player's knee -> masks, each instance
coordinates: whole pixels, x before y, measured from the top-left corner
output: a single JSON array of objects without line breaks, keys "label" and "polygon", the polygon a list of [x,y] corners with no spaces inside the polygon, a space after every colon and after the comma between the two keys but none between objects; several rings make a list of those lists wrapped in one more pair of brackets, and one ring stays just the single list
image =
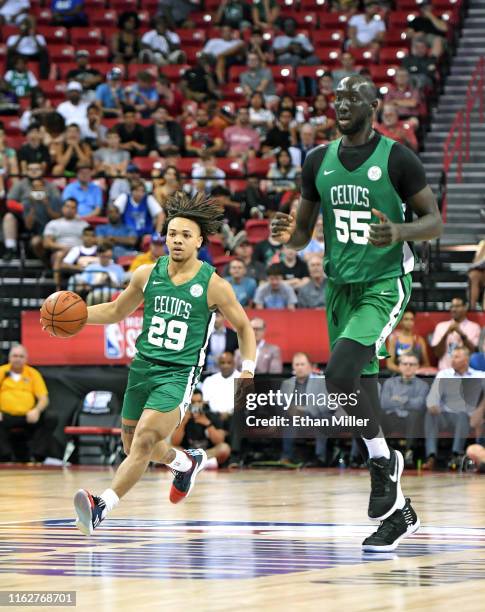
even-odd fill
[{"label": "player's knee", "polygon": [[142,429],[141,431],[137,433],[135,437],[131,446],[131,454],[134,454],[145,457],[150,457],[153,451],[154,447],[157,442],[156,432],[150,430],[146,430]]}]

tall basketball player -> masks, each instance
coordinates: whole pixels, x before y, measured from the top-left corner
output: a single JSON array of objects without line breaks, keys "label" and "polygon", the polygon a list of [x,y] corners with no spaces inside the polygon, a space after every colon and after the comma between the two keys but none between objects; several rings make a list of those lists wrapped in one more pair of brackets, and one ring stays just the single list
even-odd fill
[{"label": "tall basketball player", "polygon": [[[435,198],[426,180],[424,169],[419,159],[406,147],[376,133],[371,126],[378,105],[377,92],[373,83],[361,76],[343,78],[337,87],[335,104],[338,128],[344,136],[326,145],[315,148],[305,159],[302,176],[302,194],[296,217],[278,213],[272,223],[272,234],[275,239],[296,249],[303,249],[310,240],[319,212],[323,215],[325,242],[325,269],[327,276],[327,320],[332,353],[326,371],[326,384],[330,392],[358,393],[359,401],[355,408],[345,409],[351,414],[367,420],[360,433],[368,451],[371,489],[368,511],[369,518],[382,521],[378,530],[363,542],[365,551],[389,551],[394,549],[402,538],[418,529],[419,521],[408,499],[404,498],[400,484],[404,461],[401,453],[388,447],[379,424],[377,372],[379,358],[385,356],[385,340],[399,322],[410,296],[414,258],[411,242],[438,238],[442,231],[442,223]],[[413,211],[419,219],[412,220]]]},{"label": "tall basketball player", "polygon": [[216,309],[220,310],[237,332],[243,360],[241,378],[253,378],[255,366],[256,344],[253,330],[229,283],[217,275],[212,267],[197,258],[198,248],[219,228],[222,211],[214,202],[199,194],[191,199],[179,191],[167,201],[166,243],[170,254],[158,260],[156,264],[143,266],[135,271],[129,285],[114,302],[88,307],[88,324],[107,324],[122,321],[144,301],[143,329],[136,343],[137,353],[131,365],[122,410],[122,441],[127,457],[118,468],[111,486],[98,497],[81,488],[75,495],[74,502],[77,515],[77,527],[88,536],[143,475],[150,461],[166,464],[175,473],[169,497],[176,504],[189,495],[197,474],[204,466],[207,459],[205,451],[194,449],[183,451],[169,447],[165,440],[182,420],[205,360],[205,350],[214,322]]}]

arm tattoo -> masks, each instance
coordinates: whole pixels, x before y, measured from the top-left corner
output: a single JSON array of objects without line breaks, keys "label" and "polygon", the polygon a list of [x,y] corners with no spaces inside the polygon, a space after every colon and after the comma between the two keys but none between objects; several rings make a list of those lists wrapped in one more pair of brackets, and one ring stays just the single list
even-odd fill
[{"label": "arm tattoo", "polygon": [[129,425],[125,424],[124,425],[123,422],[121,427],[123,432],[130,435],[134,434],[136,427],[136,426]]}]

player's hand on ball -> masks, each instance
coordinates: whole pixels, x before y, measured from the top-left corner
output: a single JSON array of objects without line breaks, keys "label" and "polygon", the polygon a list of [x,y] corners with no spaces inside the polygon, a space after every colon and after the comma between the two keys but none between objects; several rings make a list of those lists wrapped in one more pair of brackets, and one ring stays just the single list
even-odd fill
[{"label": "player's hand on ball", "polygon": [[274,240],[281,244],[285,244],[289,242],[296,228],[296,220],[293,214],[288,214],[277,212],[271,222],[271,235]]},{"label": "player's hand on ball", "polygon": [[369,238],[369,242],[376,247],[386,247],[400,241],[400,233],[399,224],[396,224],[390,221],[384,213],[376,209],[372,209],[372,214],[378,217],[381,223],[377,224],[370,224]]}]

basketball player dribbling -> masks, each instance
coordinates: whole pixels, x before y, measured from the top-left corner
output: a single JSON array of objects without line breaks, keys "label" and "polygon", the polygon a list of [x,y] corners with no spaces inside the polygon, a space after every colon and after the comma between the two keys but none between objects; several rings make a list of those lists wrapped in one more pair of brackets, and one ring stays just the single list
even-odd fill
[{"label": "basketball player dribbling", "polygon": [[[322,212],[324,225],[327,316],[331,355],[325,372],[328,392],[358,393],[359,400],[355,408],[344,408],[351,415],[368,420],[359,433],[367,449],[371,483],[368,517],[382,522],[376,532],[363,541],[363,550],[371,552],[387,552],[395,549],[400,540],[419,529],[419,520],[408,499],[404,498],[400,484],[404,461],[401,453],[388,447],[379,425],[378,358],[386,357],[385,340],[400,320],[410,296],[414,256],[410,243],[438,238],[442,231],[442,222],[434,195],[426,181],[424,169],[418,157],[404,146],[375,132],[371,126],[378,103],[376,89],[372,82],[361,76],[343,78],[336,88],[335,107],[341,138],[316,148],[307,155],[303,166],[301,200],[295,217],[278,212],[272,222],[272,238],[296,249],[303,249],[310,241],[318,215]],[[413,211],[419,219],[412,220]]]},{"label": "basketball player dribbling", "polygon": [[121,321],[144,302],[143,328],[136,342],[137,353],[131,365],[122,410],[122,440],[126,457],[117,470],[110,488],[97,497],[82,488],[76,493],[74,499],[78,527],[83,534],[89,535],[144,474],[150,461],[165,464],[173,471],[174,477],[169,497],[172,503],[179,503],[189,494],[199,471],[203,469],[207,460],[205,451],[200,449],[179,450],[169,447],[165,440],[179,424],[189,404],[205,360],[205,351],[218,308],[236,330],[243,359],[241,378],[253,378],[255,368],[256,344],[253,329],[230,284],[215,273],[214,268],[198,259],[197,252],[208,236],[218,231],[223,210],[200,193],[191,199],[179,191],[167,201],[166,242],[170,254],[160,258],[155,264],[142,266],[135,271],[128,286],[115,301],[89,307],[87,323],[104,325]]}]

